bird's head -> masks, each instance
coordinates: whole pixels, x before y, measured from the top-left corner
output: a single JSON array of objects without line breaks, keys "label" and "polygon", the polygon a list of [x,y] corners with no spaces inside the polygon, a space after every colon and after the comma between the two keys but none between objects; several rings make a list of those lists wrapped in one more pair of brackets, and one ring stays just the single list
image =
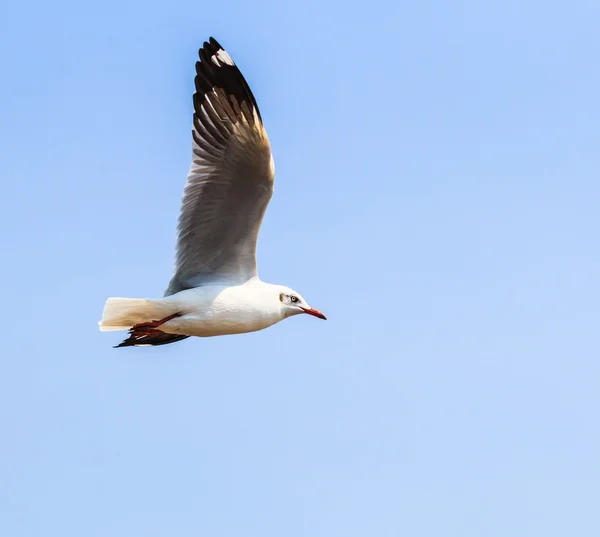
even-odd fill
[{"label": "bird's head", "polygon": [[283,316],[286,317],[304,313],[326,320],[325,315],[316,309],[310,307],[300,294],[289,288],[282,286],[278,286],[279,299]]}]

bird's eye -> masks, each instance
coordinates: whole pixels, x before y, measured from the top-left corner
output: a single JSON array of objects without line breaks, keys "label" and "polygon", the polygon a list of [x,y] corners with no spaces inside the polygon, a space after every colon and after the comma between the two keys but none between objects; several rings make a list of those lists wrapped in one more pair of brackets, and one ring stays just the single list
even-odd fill
[{"label": "bird's eye", "polygon": [[298,297],[297,297],[293,295],[290,298],[291,302],[294,303],[298,302],[299,301]]}]

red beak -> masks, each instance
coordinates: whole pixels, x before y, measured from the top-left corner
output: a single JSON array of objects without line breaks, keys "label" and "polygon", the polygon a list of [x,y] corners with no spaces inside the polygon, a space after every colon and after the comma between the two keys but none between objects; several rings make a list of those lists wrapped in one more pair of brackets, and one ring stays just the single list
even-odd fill
[{"label": "red beak", "polygon": [[321,319],[325,320],[327,319],[325,315],[319,311],[315,309],[311,308],[307,308],[301,307],[302,310],[306,313]]}]

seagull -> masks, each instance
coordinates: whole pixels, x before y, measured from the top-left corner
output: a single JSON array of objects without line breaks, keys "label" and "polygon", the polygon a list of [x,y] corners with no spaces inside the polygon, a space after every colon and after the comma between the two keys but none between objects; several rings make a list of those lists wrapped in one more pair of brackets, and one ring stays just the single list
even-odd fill
[{"label": "seagull", "polygon": [[200,61],[196,62],[193,126],[192,131],[192,162],[185,185],[179,220],[174,274],[162,298],[107,298],[99,326],[101,331],[129,330],[129,337],[116,347],[165,345],[193,336],[202,337],[246,333],[264,329],[296,314],[307,314],[326,320],[325,314],[309,306],[300,294],[288,287],[266,283],[260,280],[257,273],[256,248],[258,233],[268,204],[272,196],[275,170],[269,142],[256,101],[244,77],[229,55],[212,36],[199,51]]}]

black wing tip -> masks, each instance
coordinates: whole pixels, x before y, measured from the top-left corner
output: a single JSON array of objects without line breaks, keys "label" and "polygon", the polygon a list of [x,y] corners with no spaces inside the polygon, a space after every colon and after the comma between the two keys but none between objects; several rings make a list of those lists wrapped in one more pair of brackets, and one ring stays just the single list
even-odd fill
[{"label": "black wing tip", "polygon": [[203,98],[194,100],[195,110],[199,112],[198,107],[204,99],[204,95],[214,88],[220,88],[231,98],[235,99],[240,106],[245,100],[251,109],[255,108],[259,118],[262,120],[259,108],[246,80],[237,66],[227,52],[217,40],[211,36],[198,51],[199,59],[196,63],[196,77],[195,81],[196,91]]},{"label": "black wing tip", "polygon": [[159,346],[177,342],[190,337],[185,335],[170,334],[158,331],[156,333],[142,338],[132,333],[126,340],[117,345],[113,346],[113,348],[118,348],[136,346]]},{"label": "black wing tip", "polygon": [[218,50],[220,49],[224,50],[224,48],[214,37],[210,36],[209,38],[208,45],[213,47]]},{"label": "black wing tip", "polygon": [[[214,38],[211,36],[208,41],[205,41],[202,46],[198,51],[198,54],[201,60],[208,61],[210,57],[220,51],[226,52],[224,47]],[[207,55],[205,59],[201,57],[203,52]]]}]

